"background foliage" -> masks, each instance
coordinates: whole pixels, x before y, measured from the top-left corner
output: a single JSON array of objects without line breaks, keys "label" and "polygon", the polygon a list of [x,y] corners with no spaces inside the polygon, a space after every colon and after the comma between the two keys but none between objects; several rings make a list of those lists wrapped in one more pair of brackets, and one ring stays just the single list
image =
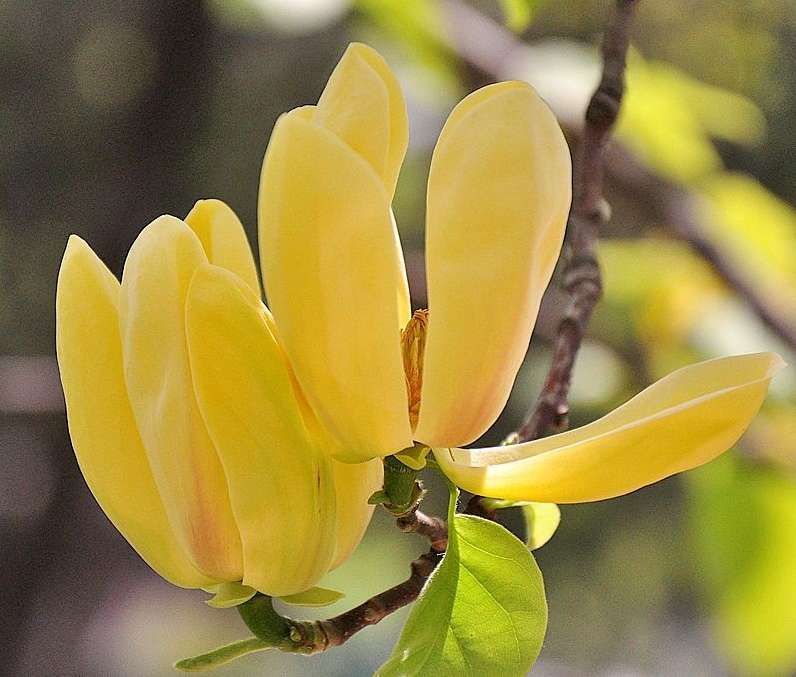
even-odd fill
[{"label": "background foliage", "polygon": [[[176,590],[149,571],[104,518],[84,485],[69,447],[53,351],[53,300],[58,265],[68,232],[84,236],[117,274],[132,239],[149,220],[164,212],[184,215],[200,197],[220,197],[236,208],[254,237],[257,181],[262,152],[277,114],[315,99],[348,40],[363,39],[384,52],[407,90],[413,138],[395,202],[417,308],[424,305],[422,243],[424,185],[433,141],[454,101],[488,79],[471,61],[475,47],[503,76],[529,79],[553,105],[572,138],[597,74],[596,47],[608,2],[401,0],[232,0],[57,3],[10,0],[0,6],[0,133],[0,507],[0,661],[9,674],[171,675],[170,662],[243,634],[236,613],[208,609],[201,594]],[[551,623],[534,675],[725,675],[783,677],[796,671],[796,380],[791,368],[778,379],[762,414],[733,454],[694,473],[622,499],[562,509],[562,525],[553,540],[536,553],[548,590]],[[629,92],[617,136],[652,172],[688,190],[712,240],[779,313],[796,324],[796,8],[791,0],[675,0],[641,3],[629,71]],[[614,217],[600,248],[607,290],[576,368],[573,424],[590,421],[673,368],[692,360],[733,352],[775,349],[796,360],[650,204],[652,197],[608,176]],[[221,671],[221,675],[368,675],[388,657],[406,612],[360,634],[344,647],[319,658],[259,654]],[[344,609],[400,580],[424,545],[378,517],[358,555],[326,581],[349,595],[332,609]],[[516,424],[536,393],[547,362],[546,335],[560,305],[552,288],[508,408],[486,441],[497,441]],[[488,48],[495,30],[526,45],[504,55]],[[437,486],[437,513],[445,511],[446,488]]]}]

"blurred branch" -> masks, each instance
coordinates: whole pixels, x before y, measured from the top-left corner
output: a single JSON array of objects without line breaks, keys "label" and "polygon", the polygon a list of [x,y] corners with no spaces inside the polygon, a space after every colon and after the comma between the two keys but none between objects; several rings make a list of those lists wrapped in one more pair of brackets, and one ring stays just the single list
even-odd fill
[{"label": "blurred branch", "polygon": [[558,326],[554,339],[552,363],[535,406],[509,441],[513,443],[535,439],[568,428],[568,397],[574,364],[592,312],[602,293],[601,275],[596,257],[596,246],[599,233],[610,217],[610,210],[603,197],[604,151],[619,113],[624,89],[624,77],[630,30],[637,0],[617,0],[615,12],[605,34],[602,47],[603,69],[601,80],[588,105],[579,157],[575,165],[572,207],[567,225],[567,240],[563,273],[563,285],[570,298],[568,307]]},{"label": "blurred branch", "polygon": [[796,324],[786,318],[755,286],[748,277],[707,235],[697,198],[682,187],[652,172],[632,154],[623,148],[613,148],[607,164],[611,172],[611,178],[627,190],[647,197],[649,206],[657,213],[660,222],[666,225],[675,236],[689,244],[694,251],[707,262],[729,288],[739,296],[766,327],[792,350],[796,351]]}]

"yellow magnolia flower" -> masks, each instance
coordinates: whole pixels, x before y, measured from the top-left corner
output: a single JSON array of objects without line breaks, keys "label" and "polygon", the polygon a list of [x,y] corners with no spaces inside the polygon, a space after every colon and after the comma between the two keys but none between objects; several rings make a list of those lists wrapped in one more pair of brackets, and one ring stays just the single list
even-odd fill
[{"label": "yellow magnolia flower", "polygon": [[366,498],[382,484],[381,462],[347,465],[334,461],[322,446],[322,436],[295,383],[268,311],[260,301],[257,274],[242,226],[231,210],[220,201],[199,201],[184,222],[168,215],[155,220],[137,237],[126,262],[121,285],[81,239],[71,236],[60,271],[57,298],[57,353],[66,400],[70,432],[80,467],[94,495],[112,522],[152,568],[176,586],[214,588],[219,583],[240,581],[264,593],[280,597],[310,589],[327,571],[344,561],[360,540],[373,512]]},{"label": "yellow magnolia flower", "polygon": [[409,136],[406,111],[398,83],[381,57],[369,47],[354,43],[343,55],[317,105],[295,109],[278,120],[265,157],[260,190],[259,239],[262,269],[273,317],[262,302],[252,255],[239,220],[227,206],[215,200],[200,201],[184,221],[164,215],[145,228],[131,248],[120,284],[80,238],[70,237],[59,276],[57,302],[57,348],[72,441],[85,478],[104,511],[143,558],[166,579],[185,588],[240,582],[269,595],[284,596],[307,590],[355,549],[372,515],[367,499],[382,483],[381,458],[420,444],[433,448],[440,467],[461,487],[493,497],[552,502],[586,501],[618,495],[710,460],[737,440],[760,405],[780,358],[767,353],[700,363],[672,374],[601,420],[577,430],[527,444],[480,450],[462,450],[490,427],[505,404],[528,345],[542,295],[559,255],[570,200],[570,160],[566,143],[552,113],[527,84],[512,81],[486,87],[463,99],[448,119],[434,153],[428,187],[427,252],[429,311],[411,315],[406,272],[390,205]]},{"label": "yellow magnolia flower", "polygon": [[355,43],[343,55],[318,103],[283,114],[273,131],[262,170],[259,211],[259,237],[263,277],[282,343],[310,407],[338,443],[333,455],[350,463],[393,454],[419,443],[431,447],[442,470],[461,487],[488,496],[534,501],[581,502],[616,496],[711,460],[736,442],[760,406],[770,379],[783,362],[774,354],[747,355],[700,363],[673,373],[603,419],[582,428],[534,442],[482,450],[458,449],[483,435],[503,409],[528,346],[540,302],[560,252],[571,195],[571,166],[567,144],[551,111],[525,82],[505,82],[479,89],[456,106],[445,125],[433,154],[428,185],[426,256],[429,309],[410,320],[407,279],[390,203],[407,142],[407,114],[396,79],[377,52]]}]

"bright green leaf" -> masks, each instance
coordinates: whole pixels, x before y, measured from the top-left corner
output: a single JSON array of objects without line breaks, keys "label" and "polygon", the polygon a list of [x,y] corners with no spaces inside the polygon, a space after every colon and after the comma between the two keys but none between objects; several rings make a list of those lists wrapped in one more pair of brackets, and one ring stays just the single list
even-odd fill
[{"label": "bright green leaf", "polygon": [[526,523],[526,544],[532,550],[539,548],[550,540],[557,529],[560,522],[560,511],[558,506],[554,503],[530,502],[521,507]]},{"label": "bright green leaf", "polygon": [[376,677],[438,677],[445,675],[488,677],[522,677],[529,671],[540,651],[547,624],[547,608],[541,574],[531,554],[523,544],[500,525],[477,517],[454,514],[458,492],[453,489],[449,510],[449,541],[447,553],[421,594],[387,663],[376,673]]},{"label": "bright green leaf", "polygon": [[344,597],[344,593],[331,589],[320,587],[314,587],[303,592],[285,596],[278,598],[284,603],[296,606],[317,607],[321,607],[330,605],[338,601]]},{"label": "bright green leaf", "polygon": [[206,604],[214,608],[231,608],[244,603],[253,597],[257,592],[255,589],[238,582],[224,582],[205,588],[206,592],[214,593],[214,597],[206,601]]}]

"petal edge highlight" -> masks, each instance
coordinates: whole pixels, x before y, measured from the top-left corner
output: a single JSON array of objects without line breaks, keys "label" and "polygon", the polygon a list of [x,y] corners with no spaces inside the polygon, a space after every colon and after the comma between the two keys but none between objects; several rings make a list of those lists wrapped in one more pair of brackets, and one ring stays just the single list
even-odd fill
[{"label": "petal edge highlight", "polygon": [[192,371],[199,405],[227,477],[232,509],[241,534],[244,561],[243,583],[273,597],[294,594],[312,587],[326,573],[335,551],[335,482],[330,459],[313,445],[294,393],[287,363],[269,328],[264,305],[238,277],[221,268],[207,264],[196,270],[186,301],[186,325]]},{"label": "petal edge highlight", "polygon": [[619,496],[708,462],[731,447],[743,434],[764,400],[770,380],[786,363],[775,353],[757,353],[710,360],[682,368],[653,384],[623,405],[591,424],[557,435],[521,444],[485,449],[435,449],[435,456],[445,474],[461,487],[478,494],[499,498],[561,503],[590,502]]},{"label": "petal edge highlight", "polygon": [[433,447],[453,447],[472,443],[492,425],[505,405],[528,346],[540,303],[560,252],[571,195],[571,164],[567,144],[552,112],[528,84],[518,82],[504,82],[482,88],[465,98],[451,113],[434,151],[428,183],[426,250],[429,308],[429,321],[419,419],[414,439]]},{"label": "petal edge highlight", "polygon": [[264,162],[259,199],[261,260],[268,298],[283,344],[301,388],[321,422],[346,448],[346,461],[356,462],[390,454],[412,445],[399,340],[398,303],[395,280],[396,247],[386,192],[367,163],[332,133],[302,118],[307,114],[300,110],[281,117],[273,132]]},{"label": "petal edge highlight", "polygon": [[59,275],[56,303],[56,339],[59,368],[64,390],[70,434],[76,457],[84,477],[99,505],[117,529],[148,564],[166,580],[181,587],[198,588],[213,582],[195,568],[181,549],[167,519],[133,416],[124,380],[121,340],[118,323],[119,283],[84,241],[73,234],[69,239]]},{"label": "petal edge highlight", "polygon": [[124,267],[120,299],[120,323],[127,390],[140,434],[170,522],[182,546],[197,568],[217,580],[236,581],[242,577],[241,543],[230,505],[226,479],[215,449],[204,424],[194,394],[185,331],[185,300],[189,284],[197,268],[208,261],[199,239],[185,223],[174,217],[163,215],[147,226],[133,244]]}]

